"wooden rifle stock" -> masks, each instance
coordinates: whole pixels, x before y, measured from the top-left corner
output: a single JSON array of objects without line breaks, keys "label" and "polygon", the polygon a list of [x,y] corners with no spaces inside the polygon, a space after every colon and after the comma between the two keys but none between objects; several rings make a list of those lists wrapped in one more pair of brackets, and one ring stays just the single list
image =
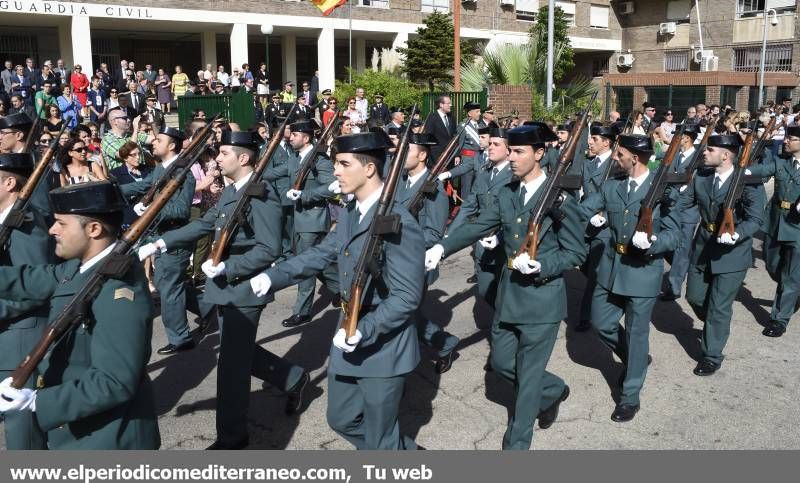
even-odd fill
[{"label": "wooden rifle stock", "polygon": [[425,196],[436,192],[436,184],[438,177],[450,163],[455,156],[455,151],[462,134],[466,126],[463,124],[450,140],[443,151],[441,152],[434,165],[429,171],[424,181],[407,205],[408,211],[416,218],[423,205]]},{"label": "wooden rifle stock", "polygon": [[[136,244],[156,220],[160,212],[174,194],[181,189],[184,180],[189,173],[195,159],[189,159],[173,178],[169,179],[163,188],[156,196],[148,208],[131,226],[117,242],[110,254],[103,258],[98,267],[52,322],[32,350],[11,374],[12,379],[11,386],[18,389],[22,388],[53,345],[71,330],[81,324],[89,314],[92,303],[102,288],[104,282],[110,278],[123,278],[133,262],[132,251]],[[206,129],[197,139],[199,145],[203,145],[214,132]],[[200,154],[201,150],[193,149],[192,153],[195,158]]]},{"label": "wooden rifle stock", "polygon": [[[398,145],[389,174],[384,185],[374,217],[370,225],[365,244],[354,269],[354,276],[350,292],[350,299],[344,306],[345,315],[342,324],[347,338],[352,337],[356,332],[366,284],[370,276],[376,278],[380,276],[379,269],[375,264],[381,247],[382,238],[384,235],[398,232],[400,228],[400,220],[397,214],[390,215],[400,176],[405,164],[404,160],[407,155],[411,129],[406,129]],[[417,111],[416,103],[412,109],[411,116],[412,120]]]},{"label": "wooden rifle stock", "polygon": [[323,131],[320,136],[314,144],[303,163],[298,170],[295,180],[292,186],[292,190],[302,190],[306,179],[316,163],[316,157],[321,146],[327,146],[328,142],[328,138],[332,136],[336,131],[342,120],[337,109],[333,117]]},{"label": "wooden rifle stock", "polygon": [[732,236],[735,232],[736,228],[734,218],[734,208],[736,203],[742,195],[744,188],[745,171],[750,162],[756,130],[755,125],[746,138],[740,154],[739,161],[731,177],[731,185],[721,208],[722,212],[721,219],[717,232],[717,236],[727,233]]}]

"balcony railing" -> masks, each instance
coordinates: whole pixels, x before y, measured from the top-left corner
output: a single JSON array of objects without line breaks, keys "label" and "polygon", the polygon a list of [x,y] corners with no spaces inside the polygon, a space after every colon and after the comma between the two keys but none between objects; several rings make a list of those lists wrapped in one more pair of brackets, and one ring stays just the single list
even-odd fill
[{"label": "balcony railing", "polygon": [[[765,71],[778,72],[790,72],[792,69],[792,44],[773,44],[767,46],[765,57]],[[748,46],[750,47],[735,48],[733,52],[733,70],[739,72],[755,72],[759,71],[761,58],[761,46]]]},{"label": "balcony railing", "polygon": [[674,72],[689,71],[690,52],[688,51],[666,51],[664,57],[664,72]]}]

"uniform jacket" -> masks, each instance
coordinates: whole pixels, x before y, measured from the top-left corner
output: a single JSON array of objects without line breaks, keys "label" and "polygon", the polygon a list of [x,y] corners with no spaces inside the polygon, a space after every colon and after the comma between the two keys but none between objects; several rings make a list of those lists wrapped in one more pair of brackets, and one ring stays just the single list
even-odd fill
[{"label": "uniform jacket", "polygon": [[295,203],[288,199],[285,195],[292,185],[288,170],[289,166],[289,159],[296,156],[288,142],[282,141],[276,150],[267,167],[262,174],[262,179],[270,183],[282,206],[293,206]]},{"label": "uniform jacket", "polygon": [[[462,133],[458,143],[458,148],[455,155],[461,158],[460,164],[449,170],[453,178],[455,178],[471,172],[476,175],[480,170],[483,164],[483,152],[478,141],[478,135],[477,128],[471,124],[468,124]],[[471,151],[474,154],[464,154]]]},{"label": "uniform jacket", "polygon": [[765,157],[763,163],[749,167],[753,175],[776,178],[774,192],[769,208],[769,213],[766,230],[768,235],[776,241],[800,243],[800,214],[797,213],[796,206],[800,198],[800,170],[794,169],[794,158],[784,159],[771,156]]},{"label": "uniform jacket", "polygon": [[[678,154],[671,165],[671,172],[678,174],[685,174],[688,168],[695,156],[703,156],[703,152],[698,151],[696,146],[694,152],[691,154],[689,160],[685,158],[682,152]],[[696,206],[684,212],[679,214],[679,222],[687,224],[697,224],[700,220],[699,211]],[[680,194],[680,185],[671,185],[669,189],[669,195],[673,201],[677,201]]]},{"label": "uniform jacket", "polygon": [[370,107],[370,114],[369,119],[374,122],[378,126],[384,126],[389,123],[390,119],[390,115],[388,106],[382,102],[380,105],[375,104]]},{"label": "uniform jacket", "polygon": [[[318,153],[314,167],[310,171],[304,183],[300,199],[294,202],[295,213],[294,218],[294,232],[299,233],[320,233],[327,232],[330,226],[330,216],[327,207],[329,198],[335,195],[327,188],[335,179],[333,175],[333,165],[330,159]],[[289,176],[293,185],[302,163],[298,155],[289,157],[288,164]]]},{"label": "uniform jacket", "polygon": [[[616,163],[610,156],[598,168],[596,158],[591,156],[591,158],[585,157],[581,163],[582,177],[583,200],[596,193],[601,192],[604,184],[603,178],[605,171],[609,163]],[[597,239],[607,241],[610,236],[608,225],[600,228],[595,227],[587,221],[598,212],[592,213],[589,209],[584,209],[584,215],[586,219],[586,236],[588,240]]]},{"label": "uniform jacket", "polygon": [[[158,224],[156,230],[157,233],[162,233],[180,224],[185,224],[190,219],[190,209],[195,189],[196,179],[189,173],[186,177],[180,190],[174,194],[162,209],[158,216]],[[159,163],[148,176],[141,181],[127,184],[120,186],[122,193],[130,200],[137,200],[149,190],[153,183],[156,183],[166,171],[162,163]]]}]

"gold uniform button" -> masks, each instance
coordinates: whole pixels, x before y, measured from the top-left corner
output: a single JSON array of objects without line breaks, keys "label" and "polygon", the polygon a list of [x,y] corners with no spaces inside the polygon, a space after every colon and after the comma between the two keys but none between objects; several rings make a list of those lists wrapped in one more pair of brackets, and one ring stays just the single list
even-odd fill
[{"label": "gold uniform button", "polygon": [[517,223],[521,223],[522,221],[522,219],[521,218],[517,218]]},{"label": "gold uniform button", "polygon": [[518,234],[514,234],[514,238],[517,239],[519,238],[519,235]]},{"label": "gold uniform button", "polygon": [[344,272],[343,275],[345,277],[347,277],[348,273],[347,275],[347,272]]},{"label": "gold uniform button", "polygon": [[629,210],[627,209],[623,212],[626,214],[630,213],[629,212]]},{"label": "gold uniform button", "polygon": [[344,254],[346,257],[349,257],[350,254],[349,251],[345,251]]},{"label": "gold uniform button", "polygon": [[225,216],[224,212],[223,214],[222,212],[221,217],[224,218]]}]

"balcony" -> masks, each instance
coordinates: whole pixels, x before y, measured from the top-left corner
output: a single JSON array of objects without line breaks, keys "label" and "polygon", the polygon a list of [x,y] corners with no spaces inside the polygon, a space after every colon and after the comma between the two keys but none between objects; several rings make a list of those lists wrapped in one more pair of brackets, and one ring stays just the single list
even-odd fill
[{"label": "balcony", "polygon": [[[763,37],[763,14],[760,14],[756,17],[737,18],[734,22],[733,37],[733,43],[741,43],[760,42]],[[767,29],[768,41],[781,40],[789,40],[794,38],[795,24],[797,21],[795,11],[777,15],[778,24],[774,26],[768,23]]]},{"label": "balcony", "polygon": [[[792,43],[785,44],[768,44],[765,55],[765,72],[792,72]],[[738,72],[759,72],[762,46],[751,46],[746,47],[734,48],[733,57],[733,71]]]}]

